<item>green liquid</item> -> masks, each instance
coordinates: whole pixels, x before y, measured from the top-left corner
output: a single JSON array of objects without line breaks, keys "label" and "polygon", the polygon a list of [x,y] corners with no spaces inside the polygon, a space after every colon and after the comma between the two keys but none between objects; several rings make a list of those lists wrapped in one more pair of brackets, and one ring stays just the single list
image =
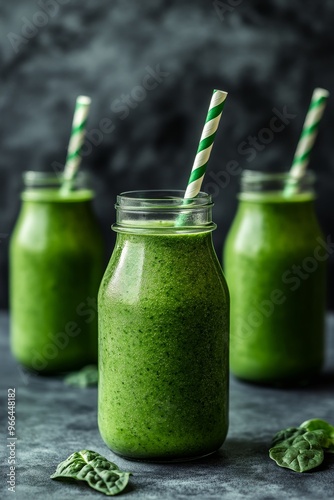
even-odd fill
[{"label": "green liquid", "polygon": [[102,282],[99,295],[99,428],[104,441],[113,451],[129,458],[159,460],[187,459],[212,453],[221,446],[226,436],[228,424],[228,319],[229,297],[222,271],[212,247],[211,233],[183,235],[139,234],[118,234],[117,244]]},{"label": "green liquid", "polygon": [[[225,269],[231,295],[231,371],[238,377],[253,382],[273,384],[290,384],[307,382],[320,370],[323,362],[324,342],[325,273],[326,250],[321,247],[318,239],[323,237],[315,217],[312,195],[295,195],[288,200],[279,194],[267,195],[260,194],[254,195],[242,194],[238,211],[227,238],[224,257]],[[317,257],[319,251],[320,261]]]},{"label": "green liquid", "polygon": [[22,197],[24,203],[11,240],[10,254],[11,336],[11,346],[13,354],[20,363],[33,370],[49,373],[75,369],[97,360],[97,325],[96,298],[103,267],[103,243],[91,207],[92,192],[84,190],[70,193],[64,197],[56,189],[27,190]]}]

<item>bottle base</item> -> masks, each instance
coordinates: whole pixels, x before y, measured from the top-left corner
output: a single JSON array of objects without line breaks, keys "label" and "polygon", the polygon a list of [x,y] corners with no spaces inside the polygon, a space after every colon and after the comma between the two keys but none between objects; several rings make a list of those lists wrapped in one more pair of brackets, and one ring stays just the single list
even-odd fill
[{"label": "bottle base", "polygon": [[44,368],[36,367],[24,362],[23,362],[13,355],[13,356],[17,363],[23,371],[30,375],[46,377],[64,376],[78,371],[88,366],[93,365],[97,365],[97,363],[88,361],[83,363],[81,362],[70,364],[55,366],[48,366]]},{"label": "bottle base", "polygon": [[285,377],[287,378],[281,377],[276,379],[272,378],[257,378],[249,377],[232,373],[233,378],[243,383],[265,387],[270,387],[280,389],[291,389],[298,388],[307,387],[317,382],[320,378],[322,374],[321,370],[318,370],[303,376]]},{"label": "bottle base", "polygon": [[155,457],[137,457],[127,456],[126,454],[122,454],[115,451],[111,450],[114,454],[120,457],[129,461],[136,462],[154,463],[161,464],[181,463],[194,461],[202,459],[217,453],[220,447],[215,450],[205,453],[200,454],[193,456],[177,457],[173,458],[173,457],[169,458]]}]

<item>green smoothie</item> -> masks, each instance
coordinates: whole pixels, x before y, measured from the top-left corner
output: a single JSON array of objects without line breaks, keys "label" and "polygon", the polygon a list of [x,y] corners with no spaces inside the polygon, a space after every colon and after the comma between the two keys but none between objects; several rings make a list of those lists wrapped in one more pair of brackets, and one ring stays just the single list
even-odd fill
[{"label": "green smoothie", "polygon": [[116,246],[100,288],[99,297],[99,428],[104,441],[115,452],[129,458],[166,461],[186,459],[207,455],[220,448],[226,436],[228,424],[228,347],[229,295],[223,274],[212,245],[211,233],[198,231],[187,234],[165,234],[166,226],[157,224],[152,228],[118,234]]},{"label": "green smoothie", "polygon": [[325,271],[326,251],[322,245],[324,240],[314,213],[314,195],[310,192],[296,194],[286,198],[279,192],[242,192],[239,197],[239,207],[226,241],[224,257],[225,269],[231,295],[231,370],[236,376],[248,381],[278,385],[308,382],[320,371],[323,362],[324,346]]},{"label": "green smoothie", "polygon": [[92,191],[81,189],[61,196],[58,189],[39,188],[26,190],[22,196],[22,208],[11,239],[10,254],[11,347],[14,356],[22,365],[35,371],[49,373],[76,369],[97,359],[97,329],[96,298],[103,267],[103,246],[101,236],[92,211],[91,203],[93,195]]}]

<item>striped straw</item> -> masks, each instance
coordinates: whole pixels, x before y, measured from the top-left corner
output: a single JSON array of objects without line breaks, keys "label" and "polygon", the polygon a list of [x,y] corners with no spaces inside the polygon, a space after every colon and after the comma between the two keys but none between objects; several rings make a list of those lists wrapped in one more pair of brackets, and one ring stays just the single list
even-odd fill
[{"label": "striped straw", "polygon": [[327,90],[320,88],[316,88],[313,93],[311,101],[305,120],[300,138],[297,147],[290,172],[290,178],[284,190],[285,195],[290,195],[296,191],[296,185],[298,181],[304,174],[309,163],[310,157],[317,135],[320,122],[325,109],[329,93]]},{"label": "striped straw", "polygon": [[84,141],[86,125],[91,101],[90,97],[84,96],[78,96],[76,102],[72,126],[71,136],[70,138],[64,172],[64,182],[62,188],[65,191],[71,189],[73,181],[79,168],[81,161],[81,149]]},{"label": "striped straw", "polygon": [[214,89],[207,115],[194,162],[192,168],[186,191],[184,197],[186,199],[195,197],[199,193],[203,180],[217,130],[227,96],[227,92]]}]

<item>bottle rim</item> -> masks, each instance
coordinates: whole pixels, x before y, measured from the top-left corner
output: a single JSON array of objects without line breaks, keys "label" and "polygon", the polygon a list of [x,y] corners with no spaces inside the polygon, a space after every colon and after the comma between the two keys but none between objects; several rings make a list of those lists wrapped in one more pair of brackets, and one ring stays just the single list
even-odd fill
[{"label": "bottle rim", "polygon": [[122,232],[148,234],[171,234],[192,233],[209,232],[215,229],[216,225],[212,221],[212,208],[213,204],[211,195],[201,191],[195,198],[184,199],[185,191],[177,190],[140,190],[138,191],[126,191],[117,196],[116,209],[116,223],[112,225],[112,229],[117,232]]},{"label": "bottle rim", "polygon": [[115,205],[116,209],[132,210],[137,211],[139,208],[146,211],[165,210],[171,210],[181,211],[207,208],[213,206],[212,196],[204,192],[199,192],[197,196],[193,198],[184,199],[185,190],[139,190],[137,191],[128,191],[120,193],[117,197],[117,201]]},{"label": "bottle rim", "polygon": [[[27,188],[42,187],[46,185],[49,187],[58,186],[62,184],[64,180],[64,176],[63,172],[37,171],[29,170],[23,172],[22,176],[24,183]],[[79,171],[76,176],[74,180],[75,183],[81,183],[87,181],[88,177],[87,173],[83,171]]]},{"label": "bottle rim", "polygon": [[72,188],[67,192],[62,192],[61,188],[63,183],[64,177],[63,172],[37,171],[29,171],[24,171],[22,175],[24,184],[24,188],[21,194],[21,199],[24,201],[37,202],[78,202],[91,200],[94,196],[94,191],[89,186],[89,177],[86,172],[82,171],[78,172],[73,182]]},{"label": "bottle rim", "polygon": [[[241,180],[246,181],[250,183],[265,181],[284,181],[289,180],[291,176],[290,172],[267,172],[254,170],[244,169],[241,174]],[[298,180],[305,180],[311,183],[315,181],[316,177],[315,173],[311,170],[307,170]]]},{"label": "bottle rim", "polygon": [[252,170],[243,170],[240,181],[240,189],[238,195],[238,199],[242,200],[263,202],[270,200],[282,201],[283,198],[286,202],[291,202],[302,201],[302,198],[309,200],[315,198],[314,185],[316,177],[313,171],[309,170],[300,175],[292,174],[289,172],[267,172]]}]

